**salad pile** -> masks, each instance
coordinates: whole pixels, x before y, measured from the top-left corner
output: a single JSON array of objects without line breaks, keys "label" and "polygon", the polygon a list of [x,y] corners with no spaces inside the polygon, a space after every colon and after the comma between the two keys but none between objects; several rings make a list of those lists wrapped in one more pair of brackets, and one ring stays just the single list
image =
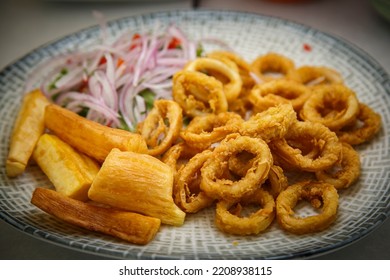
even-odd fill
[{"label": "salad pile", "polygon": [[102,36],[102,43],[95,45],[86,52],[75,52],[52,59],[40,67],[49,71],[40,86],[41,91],[53,102],[89,119],[108,126],[132,131],[136,129],[136,124],[144,119],[148,111],[153,105],[154,99],[171,99],[172,75],[179,70],[190,60],[194,59],[201,54],[201,44],[191,40],[176,26],[172,24],[164,28],[157,24],[153,29],[143,33],[125,33],[111,43]]}]

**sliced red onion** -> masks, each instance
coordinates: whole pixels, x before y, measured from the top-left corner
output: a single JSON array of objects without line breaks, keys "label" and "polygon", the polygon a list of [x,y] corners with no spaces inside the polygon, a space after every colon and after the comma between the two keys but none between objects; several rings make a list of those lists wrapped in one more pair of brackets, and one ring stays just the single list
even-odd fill
[{"label": "sliced red onion", "polygon": [[69,94],[68,97],[71,100],[64,105],[62,105],[66,108],[75,112],[81,111],[84,107],[89,108],[90,112],[95,112],[95,118],[99,118],[106,121],[106,123],[110,122],[115,124],[116,126],[119,125],[118,114],[114,111],[113,111],[103,103],[99,102],[95,99],[88,98],[88,96],[84,94],[77,94],[76,92],[72,92],[73,94]]},{"label": "sliced red onion", "polygon": [[150,90],[161,89],[168,88],[172,87],[172,83],[173,82],[169,81],[164,83],[159,83],[153,84],[145,82],[144,85],[147,88],[152,89]]},{"label": "sliced red onion", "polygon": [[[124,33],[111,43],[108,42],[106,22],[102,14],[94,12],[101,27],[102,43],[92,46],[89,52],[78,52],[68,55],[63,55],[46,62],[40,69],[39,74],[28,80],[27,86],[32,87],[35,78],[44,78],[41,87],[49,97],[55,97],[56,103],[78,113],[84,108],[89,108],[86,118],[115,127],[122,127],[121,120],[130,129],[135,129],[137,122],[142,121],[145,117],[146,108],[145,101],[140,94],[145,88],[155,93],[155,98],[172,99],[172,77],[177,71],[181,70],[190,59],[195,59],[197,43],[189,40],[177,26],[171,25],[165,30],[157,23],[151,31],[135,34],[129,31]],[[180,41],[180,48],[171,48],[170,43],[175,39]],[[67,68],[67,73],[61,77],[62,68]],[[48,90],[55,81],[55,88]],[[48,75],[42,76],[48,70]]]},{"label": "sliced red onion", "polygon": [[137,122],[140,122],[144,120],[146,115],[146,108],[145,101],[140,95],[136,95],[135,97],[135,101],[134,116]]},{"label": "sliced red onion", "polygon": [[172,96],[171,89],[167,90],[169,89],[154,89],[154,93],[156,94],[155,98],[158,99],[163,99],[172,100]]},{"label": "sliced red onion", "polygon": [[118,77],[117,76],[116,84],[117,90],[118,90],[123,87],[127,84],[132,84],[133,76],[133,74],[131,73],[124,73],[122,76]]},{"label": "sliced red onion", "polygon": [[173,58],[167,57],[169,58],[158,58],[157,60],[157,64],[160,66],[172,66],[185,65],[188,61],[188,59],[184,58]]},{"label": "sliced red onion", "polygon": [[105,102],[106,105],[114,110],[118,110],[118,103],[117,99],[118,99],[116,90],[114,86],[109,80],[107,76],[102,72],[98,71],[94,73],[96,77],[98,82],[102,85],[102,97]]}]

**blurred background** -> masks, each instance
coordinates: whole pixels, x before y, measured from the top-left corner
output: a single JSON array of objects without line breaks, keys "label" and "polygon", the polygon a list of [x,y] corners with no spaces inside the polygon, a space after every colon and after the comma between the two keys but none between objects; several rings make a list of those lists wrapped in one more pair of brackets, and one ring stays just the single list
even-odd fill
[{"label": "blurred background", "polygon": [[[379,62],[386,71],[390,74],[390,0],[232,0],[124,0],[120,1],[98,0],[0,0],[0,69],[11,63],[37,47],[60,38],[68,34],[96,24],[96,19],[92,16],[92,11],[96,10],[104,14],[107,20],[159,11],[195,9],[208,9],[231,10],[258,13],[287,19],[301,23],[342,38],[362,49]],[[0,219],[0,259],[100,259],[100,257],[64,248],[41,241],[22,233]],[[316,259],[390,259],[390,223],[388,220],[368,236],[357,242],[339,250]]]},{"label": "blurred background", "polygon": [[160,11],[197,8],[204,9],[221,9],[252,12],[281,17],[302,23],[343,38],[357,45],[369,53],[389,71],[390,58],[388,54],[390,47],[390,24],[383,15],[390,15],[390,0],[385,0],[0,0],[0,68],[4,66],[34,48],[68,34],[96,24],[96,21],[92,15],[92,10],[97,10],[103,13],[108,20],[139,14]]}]

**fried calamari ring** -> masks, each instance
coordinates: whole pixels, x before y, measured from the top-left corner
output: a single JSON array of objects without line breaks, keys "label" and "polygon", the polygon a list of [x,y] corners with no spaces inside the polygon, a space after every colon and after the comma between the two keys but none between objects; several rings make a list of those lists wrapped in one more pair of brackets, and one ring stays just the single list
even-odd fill
[{"label": "fried calamari ring", "polygon": [[173,98],[182,108],[185,114],[192,117],[210,113],[218,114],[218,113],[227,111],[228,106],[222,83],[213,77],[212,77],[200,72],[190,71],[178,71],[173,77],[173,83],[172,92]]},{"label": "fried calamari ring", "polygon": [[342,76],[338,72],[333,69],[327,67],[317,66],[302,66],[289,73],[287,78],[292,79],[296,81],[309,87],[313,87],[322,85],[335,84],[342,84],[343,80]]},{"label": "fried calamari ring", "polygon": [[177,174],[174,191],[174,201],[181,209],[187,213],[195,213],[209,206],[213,203],[214,199],[207,196],[205,192],[201,191],[199,187],[200,181],[200,170],[207,159],[211,156],[212,152],[211,150],[205,150],[202,152],[197,154],[193,157],[184,165],[180,168]]},{"label": "fried calamari ring", "polygon": [[241,117],[237,114],[232,112],[224,112],[216,115],[214,114],[210,114],[196,117],[191,120],[186,129],[181,132],[181,136],[188,146],[196,148],[201,150],[205,149],[209,147],[214,143],[218,142],[224,138],[229,134],[238,131],[240,125],[243,121]]},{"label": "fried calamari ring", "polygon": [[175,178],[176,175],[178,170],[182,164],[187,162],[188,160],[199,152],[201,152],[202,151],[191,148],[183,142],[174,145],[169,149],[165,152],[161,158],[161,161],[170,166],[173,172]]},{"label": "fried calamari ring", "polygon": [[234,176],[240,177],[244,177],[247,172],[251,167],[253,164],[254,159],[255,161],[255,155],[246,151],[242,151],[242,152],[232,155],[228,160],[228,171],[230,175],[234,178]]},{"label": "fried calamari ring", "polygon": [[218,72],[218,78],[221,74],[223,77],[222,82],[225,95],[228,102],[234,101],[237,98],[241,91],[242,85],[242,81],[235,63],[234,66],[230,66],[225,62],[215,59],[202,57],[204,58],[198,58],[190,62],[185,66],[184,70],[191,71],[195,71],[205,73],[211,76],[214,72]]},{"label": "fried calamari ring", "polygon": [[174,173],[174,177],[177,170],[177,163],[182,154],[182,153],[185,148],[185,144],[182,142],[174,145],[164,153],[161,159],[162,161],[163,162],[169,166],[170,166]]},{"label": "fried calamari ring", "polygon": [[238,114],[244,119],[248,119],[252,114],[252,108],[254,106],[250,103],[247,97],[248,96],[242,96],[240,95],[237,99],[237,100],[230,104],[229,105],[229,111],[234,112]]},{"label": "fried calamari ring", "polygon": [[236,112],[244,118],[248,115],[248,112],[252,110],[252,104],[249,102],[248,97],[250,91],[255,84],[255,82],[250,74],[250,65],[240,56],[235,53],[227,51],[214,51],[206,55],[208,57],[226,62],[227,61],[234,63],[240,76],[242,81],[242,88],[238,97],[228,104],[229,111]]},{"label": "fried calamari ring", "polygon": [[356,123],[352,126],[346,127],[337,132],[338,138],[339,136],[340,141],[348,143],[351,145],[358,145],[366,142],[370,140],[380,131],[381,125],[381,116],[375,112],[368,106],[366,104],[360,103],[359,106],[359,113]]},{"label": "fried calamari ring", "polygon": [[183,142],[181,142],[172,146],[169,150],[165,152],[161,158],[161,161],[168,165],[171,169],[173,174],[174,181],[173,188],[173,194],[177,192],[176,188],[177,184],[176,185],[178,170],[184,165],[193,157],[197,154],[202,152],[204,150],[199,150],[192,148],[191,148]]},{"label": "fried calamari ring", "polygon": [[[281,191],[285,189],[288,185],[288,178],[284,174],[284,172],[282,168],[276,165],[274,165],[270,168],[267,180],[260,186],[269,192],[276,198]],[[251,154],[244,151],[244,152],[235,155],[229,158],[228,164],[228,168],[231,176],[239,176],[243,177],[251,166],[253,165],[254,155]]]},{"label": "fried calamari ring", "polygon": [[[200,188],[210,197],[217,199],[236,201],[244,195],[249,194],[258,188],[267,178],[269,170],[273,163],[272,155],[268,146],[263,140],[237,134],[231,134],[222,141],[220,145],[215,148],[209,160],[207,160],[201,170],[202,176]],[[236,180],[223,177],[228,167],[228,162],[229,158],[244,151],[254,155],[252,166],[247,170],[246,175]]]},{"label": "fried calamari ring", "polygon": [[311,91],[305,86],[295,81],[283,79],[279,79],[255,85],[249,94],[248,99],[253,105],[253,112],[261,112],[265,110],[278,104],[291,103],[295,111],[299,111],[311,95]]},{"label": "fried calamari ring", "polygon": [[[285,189],[288,185],[288,178],[284,174],[284,172],[282,168],[276,165],[274,165],[270,168],[267,180],[260,186],[269,192],[276,198],[281,191]],[[229,174],[233,179],[234,176],[243,177],[251,166],[253,165],[254,155],[251,154],[244,151],[244,152],[235,155],[229,158],[228,163]]]},{"label": "fried calamari ring", "polygon": [[297,118],[296,113],[293,108],[291,104],[281,104],[274,107],[271,107],[265,111],[254,115],[248,119],[248,120],[241,124],[240,128],[239,133],[245,136],[249,136],[263,139],[264,141],[268,142],[273,139],[283,138],[289,129],[292,123],[297,122]]},{"label": "fried calamari ring", "polygon": [[354,92],[346,86],[339,84],[334,84],[336,85],[322,86],[315,90],[315,91],[305,103],[299,115],[303,120],[307,121],[318,122],[323,124],[332,130],[336,131],[355,122],[356,119],[359,112],[359,102]]},{"label": "fried calamari ring", "polygon": [[295,64],[292,60],[287,57],[280,54],[274,53],[270,53],[257,57],[250,65],[251,72],[255,74],[258,79],[262,82],[264,82],[284,77],[288,76],[295,68]]},{"label": "fried calamari ring", "polygon": [[288,185],[288,180],[287,175],[286,177],[282,168],[276,165],[273,165],[270,169],[268,176],[268,178],[262,186],[265,190],[269,191],[271,195],[275,198],[279,195],[279,193],[286,189]]},{"label": "fried calamari ring", "polygon": [[[329,168],[335,164],[340,157],[341,151],[341,143],[335,133],[331,131],[325,126],[319,123],[307,122],[294,122],[283,139],[275,139],[270,145],[273,152],[283,162],[287,163],[289,166],[299,170],[313,172]],[[300,141],[306,141],[306,143],[310,143],[310,147],[314,150],[313,154],[309,151],[301,150],[301,144],[297,147],[293,145],[296,143],[300,143]]]},{"label": "fried calamari ring", "polygon": [[178,137],[182,127],[182,109],[177,102],[170,100],[155,100],[153,108],[143,122],[138,125],[137,129],[145,140],[148,146],[148,154],[155,156],[161,155],[171,147],[174,142]]},{"label": "fried calamari ring", "polygon": [[[273,196],[263,189],[257,189],[253,194],[246,198],[241,199],[239,203],[237,213],[232,213],[231,210],[238,203],[223,200],[218,202],[216,208],[216,214],[215,221],[217,228],[226,233],[237,235],[256,235],[267,229],[274,219],[275,215],[275,202]],[[253,204],[260,207],[259,209],[247,216],[241,216],[241,207],[249,204]]]},{"label": "fried calamari ring", "polygon": [[[309,181],[303,181],[290,186],[279,194],[276,200],[276,217],[279,224],[286,231],[297,234],[303,234],[316,232],[324,230],[330,226],[335,220],[337,216],[338,204],[338,194],[336,189],[333,185],[325,183]],[[320,214],[303,217],[294,216],[293,209],[301,199],[303,199],[313,203],[311,205],[318,207],[322,204],[322,208]],[[320,201],[322,203],[318,205]]]},{"label": "fried calamari ring", "polygon": [[238,69],[238,71],[242,81],[242,86],[245,88],[250,88],[254,86],[254,81],[250,74],[250,64],[242,58],[242,57],[235,53],[227,51],[214,51],[212,52],[207,54],[207,58],[208,57],[216,59],[228,59],[235,63]]},{"label": "fried calamari ring", "polygon": [[[199,71],[211,76],[215,77],[217,80],[221,81],[223,85],[227,85],[230,81],[229,77],[220,71],[215,69],[209,68],[210,69],[196,70],[190,69],[188,70],[195,71]],[[217,60],[221,62],[231,69],[233,71],[238,72],[239,71],[237,65],[231,60],[225,57],[219,57],[219,59],[216,58],[206,57],[207,58],[214,60]],[[194,63],[194,61],[190,61],[184,68],[186,71],[188,66]]]},{"label": "fried calamari ring", "polygon": [[347,188],[355,182],[359,178],[360,174],[361,164],[359,155],[357,151],[350,145],[346,143],[342,143],[342,157],[340,162],[336,164],[333,168],[327,170],[319,171],[315,173],[317,180],[325,182],[333,185],[337,189],[343,189]]}]

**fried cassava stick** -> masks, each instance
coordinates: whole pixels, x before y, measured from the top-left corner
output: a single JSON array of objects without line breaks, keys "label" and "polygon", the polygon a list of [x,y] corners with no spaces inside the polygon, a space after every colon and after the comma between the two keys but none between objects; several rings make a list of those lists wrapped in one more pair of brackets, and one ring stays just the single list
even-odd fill
[{"label": "fried cassava stick", "polygon": [[84,201],[88,201],[88,191],[93,180],[100,168],[96,162],[87,156],[80,153],[54,135],[44,134],[39,139],[33,154],[33,158],[41,169],[53,184],[57,192],[78,200]]},{"label": "fried cassava stick", "polygon": [[161,223],[159,219],[139,214],[111,208],[102,207],[90,204],[73,199],[59,193],[53,190],[42,188],[36,188],[33,193],[31,203],[46,212],[54,216],[71,224],[90,230],[103,233],[137,244],[144,245],[148,243],[154,238],[160,227]]},{"label": "fried cassava stick", "polygon": [[15,122],[10,141],[9,152],[6,163],[6,172],[9,177],[15,177],[23,173],[33,152],[33,151],[38,140],[44,131],[44,116],[45,108],[49,103],[46,98],[40,90],[35,90],[30,92],[23,97],[21,109]]},{"label": "fried cassava stick", "polygon": [[145,141],[140,134],[133,133],[125,130],[108,127],[80,116],[73,112],[51,103],[45,110],[45,126],[62,140],[81,152],[95,159],[102,163],[113,147],[123,151],[131,151],[141,153],[147,153],[147,146]]},{"label": "fried cassava stick", "polygon": [[99,203],[122,209],[143,214],[161,219],[161,223],[178,226],[183,225],[186,214],[174,202],[172,194],[173,184],[173,173],[170,167],[153,156],[131,152],[123,152],[117,149],[113,149],[107,157],[92,183],[88,193],[89,199]]}]

